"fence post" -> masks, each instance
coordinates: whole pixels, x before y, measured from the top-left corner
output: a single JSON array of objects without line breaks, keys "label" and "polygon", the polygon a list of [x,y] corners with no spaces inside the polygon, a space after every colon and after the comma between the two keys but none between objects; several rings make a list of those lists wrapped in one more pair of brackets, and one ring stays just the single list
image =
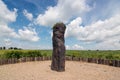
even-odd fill
[{"label": "fence post", "polygon": [[69,60],[69,57],[67,56],[66,55],[65,60]]},{"label": "fence post", "polygon": [[116,59],[115,62],[114,66],[117,67],[118,65],[118,61]]},{"label": "fence post", "polygon": [[94,63],[94,58],[91,58],[91,63]]},{"label": "fence post", "polygon": [[120,66],[120,60],[119,62],[119,68]]},{"label": "fence post", "polygon": [[11,61],[12,64],[14,64],[14,58],[12,58]]},{"label": "fence post", "polygon": [[79,61],[79,58],[75,57],[73,57],[73,61]]},{"label": "fence post", "polygon": [[84,61],[87,62],[88,62],[88,58],[85,58]]},{"label": "fence post", "polygon": [[81,63],[82,59],[82,58],[80,57],[79,59]]},{"label": "fence post", "polygon": [[14,59],[16,64],[17,63],[19,62],[17,58]]},{"label": "fence post", "polygon": [[91,58],[88,58],[88,62],[91,63],[92,62]]},{"label": "fence post", "polygon": [[81,59],[82,63],[84,60],[82,57]]},{"label": "fence post", "polygon": [[39,57],[39,61],[43,60],[42,59],[42,57]]},{"label": "fence post", "polygon": [[35,57],[35,61],[37,61],[37,57]]},{"label": "fence post", "polygon": [[109,60],[106,59],[105,61],[105,65],[109,65]]},{"label": "fence post", "polygon": [[48,60],[48,57],[46,56],[43,58],[46,60]]},{"label": "fence post", "polygon": [[8,60],[8,64],[11,64],[12,62],[11,58],[9,59]]},{"label": "fence post", "polygon": [[49,60],[52,60],[52,58],[53,57],[49,56]]},{"label": "fence post", "polygon": [[101,59],[101,64],[104,64],[104,59]]},{"label": "fence post", "polygon": [[31,57],[31,61],[35,61],[35,57]]},{"label": "fence post", "polygon": [[26,62],[26,57],[22,57],[21,60],[21,62]]},{"label": "fence post", "polygon": [[26,60],[27,62],[30,61],[30,57],[26,57]]},{"label": "fence post", "polygon": [[119,67],[119,60],[117,60],[117,64],[116,67]]},{"label": "fence post", "polygon": [[115,60],[112,60],[113,65],[111,66],[115,66]]},{"label": "fence post", "polygon": [[3,65],[3,61],[2,60],[4,59],[1,59],[0,62],[1,65]]},{"label": "fence post", "polygon": [[50,56],[48,56],[48,60],[50,60]]},{"label": "fence post", "polygon": [[42,55],[41,60],[44,61],[44,57]]},{"label": "fence post", "polygon": [[73,59],[74,58],[70,56],[66,56],[65,59],[69,61],[72,61]]},{"label": "fence post", "polygon": [[4,59],[3,62],[4,64],[8,64],[6,62],[6,59]]},{"label": "fence post", "polygon": [[98,64],[100,64],[100,57],[98,60]]},{"label": "fence post", "polygon": [[96,57],[94,63],[97,63],[97,60]]},{"label": "fence post", "polygon": [[1,58],[0,61],[0,65],[2,65],[1,62]]}]

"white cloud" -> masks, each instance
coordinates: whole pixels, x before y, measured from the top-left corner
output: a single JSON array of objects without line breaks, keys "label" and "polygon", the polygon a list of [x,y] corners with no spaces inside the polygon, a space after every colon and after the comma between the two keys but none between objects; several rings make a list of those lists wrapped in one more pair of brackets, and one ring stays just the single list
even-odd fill
[{"label": "white cloud", "polygon": [[120,50],[120,35],[118,36],[112,37],[102,42],[97,44],[95,47],[96,49],[107,50],[111,49],[114,50]]},{"label": "white cloud", "polygon": [[26,27],[25,26],[23,30],[21,29],[20,28],[18,32],[20,39],[30,41],[34,41],[34,42],[39,40],[39,38],[35,30],[36,29],[31,29]]},{"label": "white cloud", "polygon": [[31,21],[33,20],[33,16],[31,12],[30,14],[27,10],[23,10],[23,13],[26,18]]},{"label": "white cloud", "polygon": [[82,28],[84,27],[80,27],[81,22],[82,24],[82,19],[79,17],[74,20],[70,22],[71,23],[67,25],[67,27],[65,37],[77,37],[81,31],[82,30],[83,32]]},{"label": "white cloud", "polygon": [[70,47],[69,45],[68,45],[66,45],[66,49],[68,49],[69,51]]},{"label": "white cloud", "polygon": [[66,22],[70,21],[68,20],[74,17],[72,16],[76,17],[74,16],[79,16],[80,15],[84,12],[89,11],[91,9],[90,6],[87,5],[85,0],[58,0],[58,2],[56,6],[52,7],[51,6],[49,7],[48,8],[45,12],[44,14],[39,14],[39,15],[36,20],[36,24],[42,25],[45,26],[51,26],[57,22],[61,21],[66,23]]},{"label": "white cloud", "polygon": [[11,45],[12,43],[12,41],[8,38],[9,39],[4,39],[5,44],[7,45]]},{"label": "white cloud", "polygon": [[83,50],[84,48],[84,47],[77,44],[75,44],[71,46],[67,45],[66,44],[66,49],[71,50]]},{"label": "white cloud", "polygon": [[0,37],[9,37],[18,38],[18,35],[13,31],[15,30],[10,28],[6,25],[8,24],[0,24]]},{"label": "white cloud", "polygon": [[16,21],[17,13],[17,9],[15,9],[12,11],[10,11],[7,7],[2,1],[3,0],[0,0],[0,37],[14,37],[15,38],[19,36],[14,32],[14,29],[12,29],[9,27],[8,26],[9,23],[12,22]]},{"label": "white cloud", "polygon": [[72,49],[75,50],[81,50],[85,49],[81,46],[77,44],[76,44],[72,46]]},{"label": "white cloud", "polygon": [[7,23],[16,21],[17,13],[16,14],[17,10],[18,9],[13,8],[15,9],[12,11],[10,11],[7,7],[2,1],[3,0],[0,0],[0,24],[6,24]]},{"label": "white cloud", "polygon": [[[38,37],[36,32],[35,29],[31,29],[25,28],[23,30],[21,29],[18,30],[18,33],[16,33],[14,29],[10,28],[8,25],[9,23],[14,22],[16,21],[17,13],[17,9],[15,9],[12,11],[11,11],[7,8],[6,4],[4,4],[2,0],[0,0],[0,38],[7,38],[5,37],[10,38],[14,38],[23,40],[34,41],[38,41],[39,39],[39,37]],[[33,18],[32,15],[33,14],[28,13],[25,9],[24,12],[27,18],[30,20]]]},{"label": "white cloud", "polygon": [[[104,44],[102,45],[106,45],[105,44],[108,45],[108,44],[111,45],[117,40],[119,41],[117,41],[118,43],[120,40],[120,20],[119,22],[120,18],[120,15],[118,15],[120,14],[116,15],[110,18],[103,21],[100,20],[96,22],[91,24],[92,25],[84,26],[81,25],[82,21],[80,17],[79,19],[79,17],[72,21],[71,22],[71,23],[67,25],[66,36],[67,37],[74,37],[78,39],[79,40],[83,41],[87,42],[85,41],[92,42],[101,42],[101,43],[106,41],[107,42]],[[116,44],[114,48],[118,46],[120,46],[119,42],[118,45],[117,46]],[[110,41],[109,44],[107,41]],[[119,48],[120,50],[120,47]]]}]

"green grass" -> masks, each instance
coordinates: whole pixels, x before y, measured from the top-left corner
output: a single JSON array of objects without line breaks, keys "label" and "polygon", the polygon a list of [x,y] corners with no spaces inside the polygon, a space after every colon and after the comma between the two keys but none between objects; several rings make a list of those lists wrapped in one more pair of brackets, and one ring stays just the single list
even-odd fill
[{"label": "green grass", "polygon": [[[94,58],[109,59],[120,60],[120,50],[109,50],[103,51],[105,50],[101,51],[103,50],[98,51],[100,50],[67,50],[66,52],[66,56],[78,57],[83,58]],[[18,59],[22,57],[37,57],[48,56],[52,56],[52,50],[0,50],[0,58],[18,58]]]},{"label": "green grass", "polygon": [[82,51],[75,50],[77,51],[73,50],[69,50],[66,52],[66,56],[80,57],[83,58],[95,58],[108,59],[120,60],[120,50],[110,50],[104,51],[100,50],[102,51],[92,50],[80,50]]}]

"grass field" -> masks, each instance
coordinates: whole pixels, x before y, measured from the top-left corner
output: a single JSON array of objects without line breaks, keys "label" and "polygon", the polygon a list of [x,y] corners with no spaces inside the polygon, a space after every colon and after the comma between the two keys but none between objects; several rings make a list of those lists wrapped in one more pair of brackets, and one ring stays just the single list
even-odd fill
[{"label": "grass field", "polygon": [[[78,57],[83,58],[94,58],[109,59],[120,60],[120,50],[109,50],[103,51],[105,50],[101,51],[103,50],[67,50],[66,52],[66,56]],[[37,57],[48,56],[52,56],[52,50],[0,50],[0,58],[14,58],[29,57]]]}]

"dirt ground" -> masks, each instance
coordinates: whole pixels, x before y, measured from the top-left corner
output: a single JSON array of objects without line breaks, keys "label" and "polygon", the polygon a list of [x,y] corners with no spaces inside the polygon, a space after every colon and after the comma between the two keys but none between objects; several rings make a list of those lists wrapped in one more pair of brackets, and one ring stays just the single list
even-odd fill
[{"label": "dirt ground", "polygon": [[40,61],[38,62],[30,62],[22,63],[12,64],[4,65],[0,66],[0,80],[120,80],[120,68],[104,65],[97,64],[91,63],[87,63],[72,61],[66,61],[66,71],[64,72],[59,72],[53,71],[50,69],[51,61]]}]

